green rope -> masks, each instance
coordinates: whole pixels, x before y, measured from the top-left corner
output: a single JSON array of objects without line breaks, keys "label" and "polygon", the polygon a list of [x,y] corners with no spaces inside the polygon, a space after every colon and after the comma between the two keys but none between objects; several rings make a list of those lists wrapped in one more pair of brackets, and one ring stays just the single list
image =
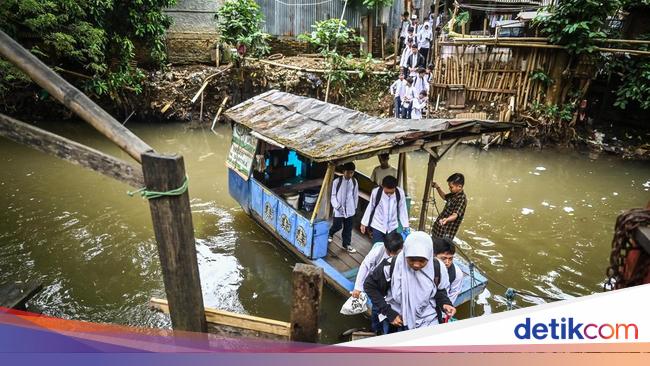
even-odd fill
[{"label": "green rope", "polygon": [[143,187],[133,192],[127,190],[127,194],[132,197],[136,194],[140,194],[142,198],[150,199],[148,200],[168,196],[176,196],[184,194],[188,188],[188,183],[189,179],[186,175],[181,186],[177,188],[164,192],[150,191]]}]

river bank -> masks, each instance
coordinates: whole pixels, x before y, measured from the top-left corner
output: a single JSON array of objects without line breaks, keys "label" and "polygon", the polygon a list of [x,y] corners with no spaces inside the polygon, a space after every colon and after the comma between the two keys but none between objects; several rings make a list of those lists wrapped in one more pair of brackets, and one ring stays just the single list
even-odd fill
[{"label": "river bank", "polygon": [[[126,92],[115,100],[103,98],[98,102],[119,120],[126,122],[130,120],[165,123],[172,121],[188,122],[191,127],[211,126],[220,108],[224,110],[247,99],[270,89],[276,89],[300,95],[323,99],[326,79],[322,72],[326,67],[324,61],[316,57],[280,57],[271,61],[246,60],[242,67],[195,65],[173,66],[163,71],[149,71],[143,84],[143,93]],[[551,147],[569,148],[594,154],[604,153],[615,155],[627,160],[650,160],[650,131],[632,127],[603,123],[586,126],[577,125],[571,128],[572,137],[563,142],[552,138],[548,126],[542,126],[534,120],[522,118],[528,127],[511,135],[503,144],[517,148],[545,149]],[[347,80],[333,83],[329,101],[373,116],[390,117],[393,100],[388,88],[396,77],[396,73],[384,63],[367,64],[365,75],[349,74]],[[68,119],[73,117],[69,111],[37,89],[13,95],[15,102],[7,100],[4,108],[6,113],[28,121],[39,120]],[[500,110],[504,107],[496,103],[476,103],[463,110],[448,110],[443,101],[439,110],[430,112],[431,118],[453,118],[460,112],[484,112],[488,120],[498,120]],[[36,111],[30,106],[37,102],[39,107]]]}]

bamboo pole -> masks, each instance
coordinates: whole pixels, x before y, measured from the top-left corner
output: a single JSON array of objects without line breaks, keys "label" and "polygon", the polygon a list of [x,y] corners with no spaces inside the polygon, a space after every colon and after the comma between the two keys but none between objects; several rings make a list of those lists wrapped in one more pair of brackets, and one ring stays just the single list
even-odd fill
[{"label": "bamboo pole", "polygon": [[318,198],[314,208],[310,222],[312,225],[315,221],[318,214],[320,210],[321,203],[323,199],[323,196],[329,194],[328,188],[333,180],[334,172],[335,168],[334,164],[330,163],[328,165]]},{"label": "bamboo pole", "polygon": [[5,33],[0,30],[0,55],[9,61],[26,74],[35,82],[50,93],[53,97],[75,113],[127,153],[136,161],[141,162],[141,155],[146,152],[153,151],[151,147],[116,120],[84,94],[56,73]]}]

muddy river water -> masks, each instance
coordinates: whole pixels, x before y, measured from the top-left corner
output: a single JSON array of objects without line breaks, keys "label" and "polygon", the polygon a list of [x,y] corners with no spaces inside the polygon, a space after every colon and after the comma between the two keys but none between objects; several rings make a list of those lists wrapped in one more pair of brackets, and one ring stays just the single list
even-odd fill
[{"label": "muddy river water", "polygon": [[[465,220],[458,233],[463,248],[481,270],[492,278],[475,311],[479,314],[506,310],[505,286],[555,298],[567,298],[601,292],[616,215],[626,208],[644,206],[650,199],[650,167],[647,163],[629,162],[605,155],[596,158],[575,152],[492,149],[487,152],[468,146],[457,146],[439,164],[435,176],[440,183],[452,172],[464,172],[469,201]],[[147,308],[149,297],[165,297],[147,201],[127,195],[128,186],[6,140],[0,142],[0,282],[40,279],[45,289],[30,303],[30,310],[64,318],[141,326],[170,327],[169,319]],[[190,179],[190,192],[205,306],[284,320],[289,320],[291,269],[297,260],[252,221],[228,195],[225,159],[230,142],[230,127],[220,125],[215,131],[191,129],[181,124],[134,124],[126,125],[160,152],[182,153]],[[325,342],[338,342],[338,335],[349,328],[366,326],[366,319],[337,314],[344,299],[329,289],[325,290],[321,323]],[[42,127],[125,159],[130,159],[100,135],[81,123],[43,123]],[[423,153],[408,156],[409,190],[420,201],[427,159]],[[547,300],[535,297],[517,297],[516,306],[527,306]],[[368,174],[377,160],[357,162],[360,170]],[[460,317],[469,315],[468,304],[460,308]],[[410,215],[417,218],[418,205]]]}]

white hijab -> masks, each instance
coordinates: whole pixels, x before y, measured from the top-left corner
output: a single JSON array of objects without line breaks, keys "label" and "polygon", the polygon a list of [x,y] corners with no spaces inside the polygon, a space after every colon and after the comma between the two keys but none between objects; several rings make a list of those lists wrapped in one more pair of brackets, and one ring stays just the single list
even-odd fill
[{"label": "white hijab", "polygon": [[[391,283],[391,290],[386,299],[393,309],[400,313],[404,324],[410,329],[424,327],[438,323],[434,296],[437,290],[434,284],[434,272],[433,260],[437,260],[433,255],[433,245],[431,237],[426,232],[414,231],[405,239],[403,251],[397,256]],[[407,262],[407,257],[421,257],[428,260],[427,265],[418,271],[411,269]],[[446,271],[441,270],[441,279],[438,288],[444,288],[448,286],[449,280]],[[441,269],[446,267],[441,262]]]}]

